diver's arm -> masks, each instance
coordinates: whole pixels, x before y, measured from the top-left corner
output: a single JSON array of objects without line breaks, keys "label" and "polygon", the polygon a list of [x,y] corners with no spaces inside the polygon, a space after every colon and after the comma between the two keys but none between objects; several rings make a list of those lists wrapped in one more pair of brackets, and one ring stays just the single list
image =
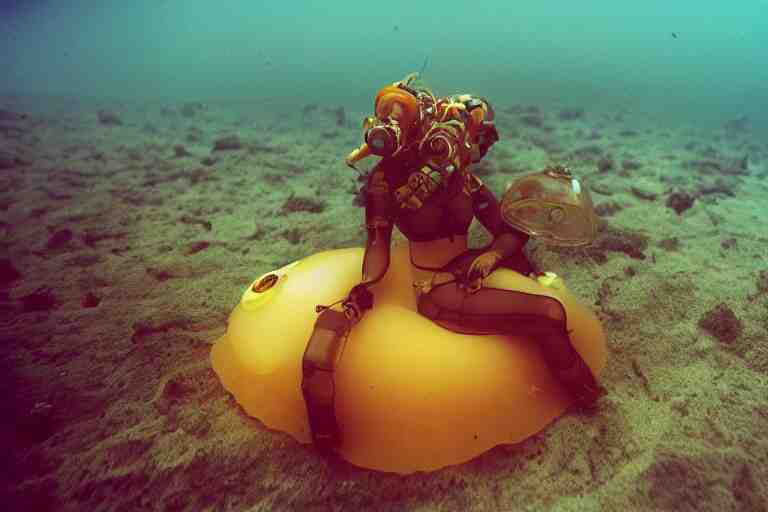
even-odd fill
[{"label": "diver's arm", "polygon": [[363,281],[352,288],[348,295],[342,302],[342,311],[335,310],[328,306],[320,306],[316,308],[319,314],[302,359],[302,380],[301,387],[306,405],[310,430],[314,444],[324,452],[332,452],[340,439],[340,430],[335,414],[335,391],[333,380],[335,369],[350,330],[373,305],[373,295],[368,287],[384,277],[389,264],[392,225],[389,188],[384,178],[384,170],[377,166],[368,180],[365,193],[367,240],[362,268]]},{"label": "diver's arm", "polygon": [[366,208],[365,219],[367,231],[367,239],[362,268],[362,285],[369,285],[378,282],[385,274],[389,266],[391,237],[393,226],[391,210],[392,206],[389,186],[384,178],[384,170],[378,167],[371,174],[366,187],[366,197],[365,202]]},{"label": "diver's arm", "polygon": [[509,257],[522,250],[529,239],[528,235],[515,229],[504,222],[501,216],[499,203],[494,194],[475,175],[470,175],[470,189],[473,202],[473,210],[475,215],[480,222],[494,237],[493,242],[488,246],[487,251],[494,251],[502,259]]},{"label": "diver's arm", "polygon": [[367,239],[362,266],[362,279],[360,283],[353,287],[342,303],[346,317],[355,324],[366,310],[373,308],[373,296],[368,287],[377,282],[385,275],[389,265],[391,235],[393,226],[391,211],[391,203],[388,185],[384,178],[384,170],[377,167],[372,173],[365,188],[365,195]]}]

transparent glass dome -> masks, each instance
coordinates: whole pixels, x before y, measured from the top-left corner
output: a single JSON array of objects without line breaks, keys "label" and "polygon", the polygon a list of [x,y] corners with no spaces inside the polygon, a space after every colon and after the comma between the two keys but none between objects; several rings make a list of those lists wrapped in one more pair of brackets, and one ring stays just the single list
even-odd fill
[{"label": "transparent glass dome", "polygon": [[501,215],[505,222],[537,239],[553,245],[571,247],[589,245],[597,236],[597,220],[589,192],[564,166],[551,166],[539,172],[523,176],[511,183],[501,200]]}]

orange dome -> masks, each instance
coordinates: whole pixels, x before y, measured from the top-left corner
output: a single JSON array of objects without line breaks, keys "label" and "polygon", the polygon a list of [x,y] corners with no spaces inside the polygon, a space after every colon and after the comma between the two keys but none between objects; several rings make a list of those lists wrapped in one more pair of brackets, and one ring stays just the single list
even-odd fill
[{"label": "orange dome", "polygon": [[[573,399],[550,371],[534,338],[517,335],[468,335],[447,330],[419,313],[412,283],[417,277],[412,268],[407,244],[392,247],[390,266],[384,278],[374,286],[376,305],[350,332],[335,371],[335,411],[342,434],[338,454],[357,466],[404,474],[432,470],[464,462],[500,444],[518,443],[542,430],[569,407]],[[317,318],[315,305],[332,303],[358,283],[364,248],[351,248],[318,253],[268,273],[278,277],[264,293],[247,288],[240,303],[231,314],[225,335],[211,349],[212,368],[248,414],[261,420],[269,428],[284,431],[302,443],[312,442],[301,385],[303,355]],[[597,376],[606,365],[608,353],[604,330],[595,313],[576,299],[558,279],[535,280],[502,267],[487,277],[483,285],[557,298],[567,310],[567,326],[575,348]]]}]

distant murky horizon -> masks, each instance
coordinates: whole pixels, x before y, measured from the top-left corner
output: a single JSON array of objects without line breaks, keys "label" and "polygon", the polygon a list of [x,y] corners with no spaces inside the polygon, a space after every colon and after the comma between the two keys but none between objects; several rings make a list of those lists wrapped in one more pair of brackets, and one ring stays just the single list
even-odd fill
[{"label": "distant murky horizon", "polygon": [[431,85],[440,92],[473,91],[505,104],[530,104],[574,106],[592,110],[617,109],[664,118],[690,117],[695,123],[719,124],[746,115],[758,126],[768,125],[765,50],[768,46],[768,2],[757,0],[713,6],[696,2],[624,4],[601,1],[577,3],[548,1],[532,6],[512,6],[505,2],[484,2],[474,8],[455,2],[413,4],[399,0],[382,7],[347,1],[328,3],[302,1],[269,3],[232,1],[225,8],[202,1],[169,0],[161,2],[69,2],[65,4],[40,1],[3,4],[0,59],[5,74],[0,93],[67,95],[85,97],[178,101],[197,100],[234,101],[255,99],[282,108],[314,102],[344,104],[354,109],[368,109],[372,93],[378,88],[426,65],[425,74]]}]

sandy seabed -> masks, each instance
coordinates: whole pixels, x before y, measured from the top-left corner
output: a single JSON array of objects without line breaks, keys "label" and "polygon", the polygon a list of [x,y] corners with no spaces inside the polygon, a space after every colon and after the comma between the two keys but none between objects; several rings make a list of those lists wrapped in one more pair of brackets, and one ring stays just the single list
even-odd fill
[{"label": "sandy seabed", "polygon": [[[255,276],[322,249],[363,245],[362,210],[352,204],[358,184],[342,157],[361,140],[357,120],[366,113],[306,105],[293,112],[270,113],[257,103],[146,103],[9,96],[0,98],[0,336],[1,429],[0,498],[6,510],[462,510],[481,511],[593,510],[768,511],[768,208],[768,139],[742,118],[712,129],[682,122],[674,126],[631,112],[519,105],[496,98],[500,141],[476,171],[498,195],[514,176],[560,162],[569,166],[591,189],[602,224],[597,242],[584,250],[558,250],[531,242],[529,254],[541,268],[558,272],[602,318],[609,338],[610,359],[602,381],[608,391],[595,415],[566,415],[521,445],[499,446],[466,464],[405,476],[376,472],[319,456],[311,449],[245,415],[219,383],[208,362],[211,343],[225,331],[227,315]],[[471,237],[477,245],[488,238],[476,223]]]}]

